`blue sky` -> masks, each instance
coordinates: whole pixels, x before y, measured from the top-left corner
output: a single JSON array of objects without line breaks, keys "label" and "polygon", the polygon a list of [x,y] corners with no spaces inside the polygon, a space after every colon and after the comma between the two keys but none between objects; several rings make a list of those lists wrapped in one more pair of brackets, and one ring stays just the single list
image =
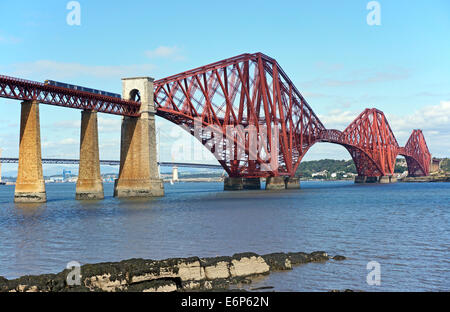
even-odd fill
[{"label": "blue sky", "polygon": [[[385,112],[400,144],[404,144],[413,128],[423,128],[432,154],[438,156],[450,156],[450,1],[379,1],[381,8],[381,26],[369,26],[366,21],[368,0],[341,1],[158,1],[81,1],[81,26],[69,26],[66,22],[68,1],[0,1],[0,73],[38,81],[53,79],[121,93],[121,77],[144,75],[160,78],[246,52],[262,52],[276,59],[328,128],[344,129],[365,107],[377,107]],[[41,105],[41,122],[42,152],[44,157],[79,157],[79,111]],[[0,146],[5,157],[17,157],[18,149],[20,105],[15,101],[0,99]],[[101,115],[99,121],[101,158],[119,159],[120,117]],[[170,152],[173,140],[191,140],[188,136],[165,121],[158,119],[157,123],[161,130],[161,160],[179,160]],[[342,147],[329,144],[317,144],[308,153],[304,159],[318,159],[325,158],[350,159],[349,154]],[[206,161],[215,162],[210,156]]]}]

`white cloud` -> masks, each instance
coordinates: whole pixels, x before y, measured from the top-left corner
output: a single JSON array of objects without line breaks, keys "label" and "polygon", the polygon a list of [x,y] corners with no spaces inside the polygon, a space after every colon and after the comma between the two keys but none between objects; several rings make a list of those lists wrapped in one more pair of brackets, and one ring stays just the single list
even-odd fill
[{"label": "white cloud", "polygon": [[121,130],[121,118],[110,118],[103,116],[99,115],[101,116],[98,116],[98,128],[99,132],[120,132]]},{"label": "white cloud", "polygon": [[79,144],[79,140],[77,140],[73,138],[66,138],[61,140],[56,144],[63,145],[70,145]]},{"label": "white cloud", "polygon": [[50,127],[58,129],[64,128],[79,129],[80,127],[80,120],[61,120],[63,121],[54,122]]},{"label": "white cloud", "polygon": [[61,79],[82,76],[88,76],[100,78],[111,78],[115,77],[120,78],[131,75],[145,74],[155,69],[155,65],[149,64],[141,64],[109,66],[94,66],[77,63],[71,63],[59,62],[48,60],[40,60],[32,62],[12,64],[12,75],[22,77],[38,76],[41,77],[51,77],[54,79]]},{"label": "white cloud", "polygon": [[16,44],[21,42],[22,40],[19,38],[12,36],[8,36],[0,35],[0,44]]},{"label": "white cloud", "polygon": [[149,50],[145,51],[146,56],[150,58],[164,58],[178,61],[186,59],[185,58],[181,53],[181,49],[176,46],[171,47],[167,46],[160,46],[153,50]]},{"label": "white cloud", "polygon": [[[441,131],[450,132],[450,101],[441,101],[440,104],[427,106],[408,115],[400,116],[393,115],[387,114],[387,117],[393,130],[405,130],[403,129],[414,127],[414,129],[421,129],[429,131],[433,131],[433,133],[438,133]],[[390,121],[392,118],[392,122]]]}]

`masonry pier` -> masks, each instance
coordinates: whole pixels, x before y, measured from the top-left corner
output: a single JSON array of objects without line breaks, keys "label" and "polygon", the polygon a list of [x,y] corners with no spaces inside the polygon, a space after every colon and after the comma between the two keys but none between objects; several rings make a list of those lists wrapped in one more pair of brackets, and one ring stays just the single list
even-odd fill
[{"label": "masonry pier", "polygon": [[[231,177],[225,177],[224,182],[224,190],[252,190],[261,189],[261,178],[253,178]],[[289,177],[280,176],[276,177],[266,177],[266,185],[265,189],[268,190],[297,189],[301,188],[300,187],[300,178],[296,177]]]},{"label": "masonry pier", "polygon": [[356,176],[354,182],[358,184],[373,183],[377,183],[384,184],[393,183],[397,182],[397,178],[393,176],[381,176],[377,177],[361,176],[357,175],[359,176]]},{"label": "masonry pier", "polygon": [[82,111],[81,114],[80,154],[79,171],[76,187],[76,199],[85,200],[90,199],[95,200],[104,198],[104,193],[102,180],[100,172],[99,150],[98,139],[98,129],[97,112],[93,111]]},{"label": "masonry pier", "polygon": [[232,177],[225,177],[224,182],[224,190],[252,190],[261,189],[261,185],[260,178],[252,178]]},{"label": "masonry pier", "polygon": [[119,197],[151,197],[164,196],[164,189],[163,180],[159,177],[157,161],[156,148],[155,110],[153,98],[153,78],[145,77],[129,78],[122,79],[123,89],[123,98],[130,99],[136,101],[141,101],[140,113],[140,117],[132,117],[124,116],[122,121],[121,134],[121,148],[119,178],[115,181],[114,192],[114,196]]},{"label": "masonry pier", "polygon": [[39,118],[39,103],[36,101],[24,101],[21,105],[20,139],[19,148],[19,155],[18,174],[15,188],[14,201],[18,203],[33,203],[46,202],[46,196],[45,185],[43,175],[41,152],[40,125]]},{"label": "masonry pier", "polygon": [[225,177],[224,180],[224,190],[227,191],[243,190],[243,178],[239,177]]},{"label": "masonry pier", "polygon": [[286,189],[285,178],[284,176],[276,176],[274,177],[267,177],[266,180],[266,184],[265,189],[268,190],[277,190]]},{"label": "masonry pier", "polygon": [[286,177],[285,182],[286,189],[299,189],[300,187],[300,178],[298,177]]},{"label": "masonry pier", "polygon": [[243,188],[246,189],[253,190],[257,189],[257,190],[261,189],[261,179],[259,178],[243,178]]},{"label": "masonry pier", "polygon": [[379,179],[379,183],[384,184],[394,183],[397,182],[397,178],[393,176],[389,176],[391,175],[387,176],[380,176]]}]

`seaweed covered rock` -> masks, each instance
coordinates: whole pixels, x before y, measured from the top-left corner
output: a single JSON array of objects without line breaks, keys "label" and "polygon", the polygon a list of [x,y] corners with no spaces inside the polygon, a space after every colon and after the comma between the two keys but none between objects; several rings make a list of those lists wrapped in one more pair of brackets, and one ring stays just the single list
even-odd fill
[{"label": "seaweed covered rock", "polygon": [[292,264],[291,259],[289,255],[285,253],[271,253],[273,254],[268,254],[262,256],[266,262],[270,267],[271,272],[272,271],[291,270],[292,268]]},{"label": "seaweed covered rock", "polygon": [[[67,269],[57,274],[47,274],[32,276],[25,276],[10,280],[0,276],[0,291],[5,292],[88,292],[119,292],[123,291],[136,292],[204,291],[227,290],[233,285],[242,285],[252,283],[251,277],[269,274],[271,271],[290,270],[292,266],[312,262],[320,262],[329,260],[328,253],[321,251],[309,253],[300,252],[294,253],[273,253],[261,256],[255,253],[239,253],[230,257],[226,256],[210,258],[200,258],[196,257],[184,258],[173,258],[161,260],[141,259],[131,259],[118,262],[110,262],[82,265],[79,270],[80,275],[79,284],[69,286],[68,279],[72,271]],[[332,258],[339,261],[346,258],[338,255]]]}]

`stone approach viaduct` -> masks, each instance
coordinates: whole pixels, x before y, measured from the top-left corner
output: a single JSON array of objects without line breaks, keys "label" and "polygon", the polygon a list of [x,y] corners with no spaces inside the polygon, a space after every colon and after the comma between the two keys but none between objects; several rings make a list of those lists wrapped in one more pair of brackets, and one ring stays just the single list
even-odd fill
[{"label": "stone approach viaduct", "polygon": [[[46,194],[42,166],[39,115],[39,103],[81,109],[81,123],[79,176],[76,186],[76,199],[103,199],[104,193],[100,172],[97,112],[122,115],[120,163],[119,178],[115,181],[114,197],[155,197],[164,195],[164,185],[158,174],[155,127],[155,114],[182,126],[194,136],[194,120],[199,119],[203,127],[216,126],[224,133],[224,139],[233,141],[233,151],[224,149],[220,155],[214,150],[220,142],[213,143],[215,135],[202,133],[196,138],[210,148],[228,175],[224,182],[224,190],[259,189],[261,178],[266,178],[266,189],[299,188],[300,180],[294,176],[303,157],[312,145],[318,142],[329,142],[344,146],[352,156],[358,172],[355,183],[373,182],[388,183],[395,181],[393,175],[396,157],[401,154],[406,158],[410,176],[429,175],[431,157],[421,130],[414,130],[405,147],[400,147],[383,113],[376,109],[366,109],[343,131],[326,129],[288,77],[275,60],[261,53],[241,55],[155,81],[150,77],[122,78],[122,99],[34,82],[0,75],[0,97],[22,100],[20,130],[18,175],[15,188],[15,202],[46,202]],[[249,133],[241,137],[235,133],[226,139],[226,128],[230,125],[255,125],[259,135],[262,125],[280,130],[278,149],[272,149],[273,139],[270,134],[264,148],[271,155],[264,160],[259,150],[255,158],[251,158]],[[244,160],[236,160],[236,151],[240,147],[244,152]],[[275,159],[278,166],[270,167]]]}]

